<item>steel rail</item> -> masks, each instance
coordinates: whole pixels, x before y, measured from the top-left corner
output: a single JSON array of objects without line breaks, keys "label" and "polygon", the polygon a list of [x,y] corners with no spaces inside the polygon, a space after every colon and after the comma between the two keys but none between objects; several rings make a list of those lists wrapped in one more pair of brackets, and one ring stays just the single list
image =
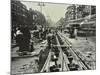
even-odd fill
[{"label": "steel rail", "polygon": [[[74,51],[72,47],[69,47],[70,51],[74,54],[72,55],[76,57],[79,64],[80,66],[81,64],[81,68],[84,68],[86,70],[90,69],[88,65],[82,60],[82,57],[81,59],[75,51]],[[60,38],[64,37],[64,40],[65,44],[71,46],[69,45],[73,45],[63,36],[61,36],[60,32],[59,34]],[[62,40],[63,40],[63,39],[62,38]]]},{"label": "steel rail", "polygon": [[44,63],[43,67],[40,72],[44,72],[45,70],[49,72],[49,68],[48,70],[49,66],[47,69],[48,64],[49,65],[51,58],[51,49],[46,60],[45,65]]},{"label": "steel rail", "polygon": [[[60,58],[61,62],[61,68],[62,66],[61,71],[63,71],[63,66],[65,61],[65,65],[68,72],[69,71],[68,64],[68,60],[67,56],[65,57],[61,47],[58,47],[59,51],[60,49],[61,60]],[[56,35],[57,43],[59,45],[60,45],[59,41]],[[67,63],[66,61],[67,59]]]},{"label": "steel rail", "polygon": [[[60,62],[61,66],[60,71],[63,71],[64,64],[65,62],[66,70],[69,71],[68,62],[69,62],[67,56],[65,56],[63,52],[61,47],[60,46],[61,46],[57,37],[56,35],[57,44],[59,47],[58,48],[59,52],[60,51],[58,60],[60,60]],[[43,71],[50,72],[49,69],[50,65],[49,67],[51,60],[50,62],[51,58],[51,49],[46,60],[43,66],[43,67],[40,72],[45,72]],[[55,44],[55,46],[56,46],[56,45]]]}]

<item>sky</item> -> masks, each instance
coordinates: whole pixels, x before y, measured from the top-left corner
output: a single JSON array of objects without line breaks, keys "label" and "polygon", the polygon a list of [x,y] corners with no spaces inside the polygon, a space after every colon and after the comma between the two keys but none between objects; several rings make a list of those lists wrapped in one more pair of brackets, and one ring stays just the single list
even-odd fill
[{"label": "sky", "polygon": [[[65,17],[66,8],[70,5],[66,4],[60,4],[54,3],[56,4],[52,3],[43,3],[46,5],[42,7],[42,13],[44,14],[47,19],[49,18],[50,19],[54,22],[57,22],[61,17]],[[36,10],[41,11],[40,9],[40,5],[39,7],[37,2],[27,1],[23,1],[20,3],[24,3],[22,4],[26,5],[27,9],[32,8],[34,10]],[[49,16],[50,17],[48,17],[48,16]]]}]

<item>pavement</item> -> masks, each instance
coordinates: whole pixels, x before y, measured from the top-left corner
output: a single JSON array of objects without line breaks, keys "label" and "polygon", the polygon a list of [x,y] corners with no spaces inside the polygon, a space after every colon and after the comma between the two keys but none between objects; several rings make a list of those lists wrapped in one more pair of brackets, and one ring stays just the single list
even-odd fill
[{"label": "pavement", "polygon": [[[26,57],[29,56],[33,56],[38,55],[41,49],[45,49],[46,48],[47,42],[46,40],[45,40],[41,42],[33,45],[34,46],[34,50],[33,53],[32,51],[30,55],[26,55]],[[18,53],[19,47],[17,45],[16,47],[14,43],[13,46],[11,50],[11,57],[14,58],[21,57],[25,57],[23,56],[19,56]],[[14,46],[15,46],[15,47],[14,48]]]},{"label": "pavement", "polygon": [[72,43],[72,45],[76,52],[80,54],[80,56],[83,56],[86,60],[86,62],[89,66],[90,65],[91,68],[94,69],[96,68],[96,37],[94,36],[88,37],[88,40],[86,40],[86,37],[77,37],[77,40],[73,38],[69,38],[69,34],[67,33],[62,33],[64,32],[61,33],[60,31],[61,35],[62,35]]},{"label": "pavement", "polygon": [[28,56],[24,57],[23,56],[19,56],[17,52],[16,51],[20,48],[16,46],[17,47],[12,48],[11,52],[11,56],[13,59],[11,62],[11,73],[12,75],[18,73],[16,74],[21,73],[33,73],[38,72],[38,65],[36,61],[37,59],[38,61],[39,57],[34,55],[38,55],[42,49],[45,49],[47,45],[47,40],[45,40],[39,43],[34,44],[34,48],[35,48],[34,52],[32,52],[32,56]]}]

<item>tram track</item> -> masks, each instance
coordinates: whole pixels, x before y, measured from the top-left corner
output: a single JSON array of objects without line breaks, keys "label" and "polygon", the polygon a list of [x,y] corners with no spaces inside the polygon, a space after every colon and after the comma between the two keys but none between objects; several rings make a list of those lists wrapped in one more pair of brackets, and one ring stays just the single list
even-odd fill
[{"label": "tram track", "polygon": [[[66,71],[69,71],[68,65],[66,65],[66,63],[68,63],[69,62],[67,58],[63,52],[61,46],[60,48],[60,44],[57,36],[55,37],[56,39],[57,45],[56,43],[54,47],[56,47],[58,51],[56,52],[60,54],[59,55],[57,61],[56,70],[57,68],[60,72],[63,71],[64,67],[63,69],[64,65],[64,62],[66,67]],[[50,69],[50,63],[52,63],[52,52],[53,52],[50,48],[50,51],[48,55],[47,59],[44,64],[40,72],[51,72]],[[65,62],[65,58],[67,61]]]},{"label": "tram track", "polygon": [[59,34],[61,38],[62,36],[64,38],[65,44],[69,45],[70,47],[69,48],[73,55],[73,58],[75,56],[77,61],[81,68],[80,70],[88,70],[92,68],[88,67],[90,66],[86,64],[83,59],[85,58],[84,55],[82,60],[82,57],[81,57],[76,53],[74,47],[73,49],[72,44],[73,43],[69,42],[70,41],[63,36],[64,35],[61,36],[60,32]]},{"label": "tram track", "polygon": [[[56,72],[61,71],[59,72],[64,71],[71,71],[75,70],[73,71],[78,70],[89,70],[90,68],[84,61],[75,51],[72,46],[72,44],[68,41],[70,40],[68,40],[63,36],[59,33],[57,33],[56,37],[55,35],[56,40],[56,44],[52,45],[52,47],[56,47],[57,51],[54,52],[51,47],[51,51],[50,49],[48,56],[40,72]],[[50,69],[52,66],[51,67],[52,64],[50,63],[54,63],[56,62],[52,61],[52,52],[54,54],[59,53],[58,54],[57,58],[56,56],[57,61],[56,64],[53,64],[53,67],[54,68]],[[55,69],[55,71],[50,71],[53,69]],[[53,55],[53,57],[54,56],[56,55]]]}]

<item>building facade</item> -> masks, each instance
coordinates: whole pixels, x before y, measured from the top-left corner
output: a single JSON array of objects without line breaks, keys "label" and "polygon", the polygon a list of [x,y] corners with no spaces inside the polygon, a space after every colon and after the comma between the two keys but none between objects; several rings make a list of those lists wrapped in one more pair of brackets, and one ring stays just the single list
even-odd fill
[{"label": "building facade", "polygon": [[12,26],[18,26],[27,24],[27,19],[28,11],[25,5],[23,4],[19,1],[17,1],[11,0],[11,22]]},{"label": "building facade", "polygon": [[84,5],[72,5],[68,7],[66,13],[65,12],[65,17],[66,21],[69,20],[73,20],[86,17],[87,16],[96,14],[96,6]]}]

